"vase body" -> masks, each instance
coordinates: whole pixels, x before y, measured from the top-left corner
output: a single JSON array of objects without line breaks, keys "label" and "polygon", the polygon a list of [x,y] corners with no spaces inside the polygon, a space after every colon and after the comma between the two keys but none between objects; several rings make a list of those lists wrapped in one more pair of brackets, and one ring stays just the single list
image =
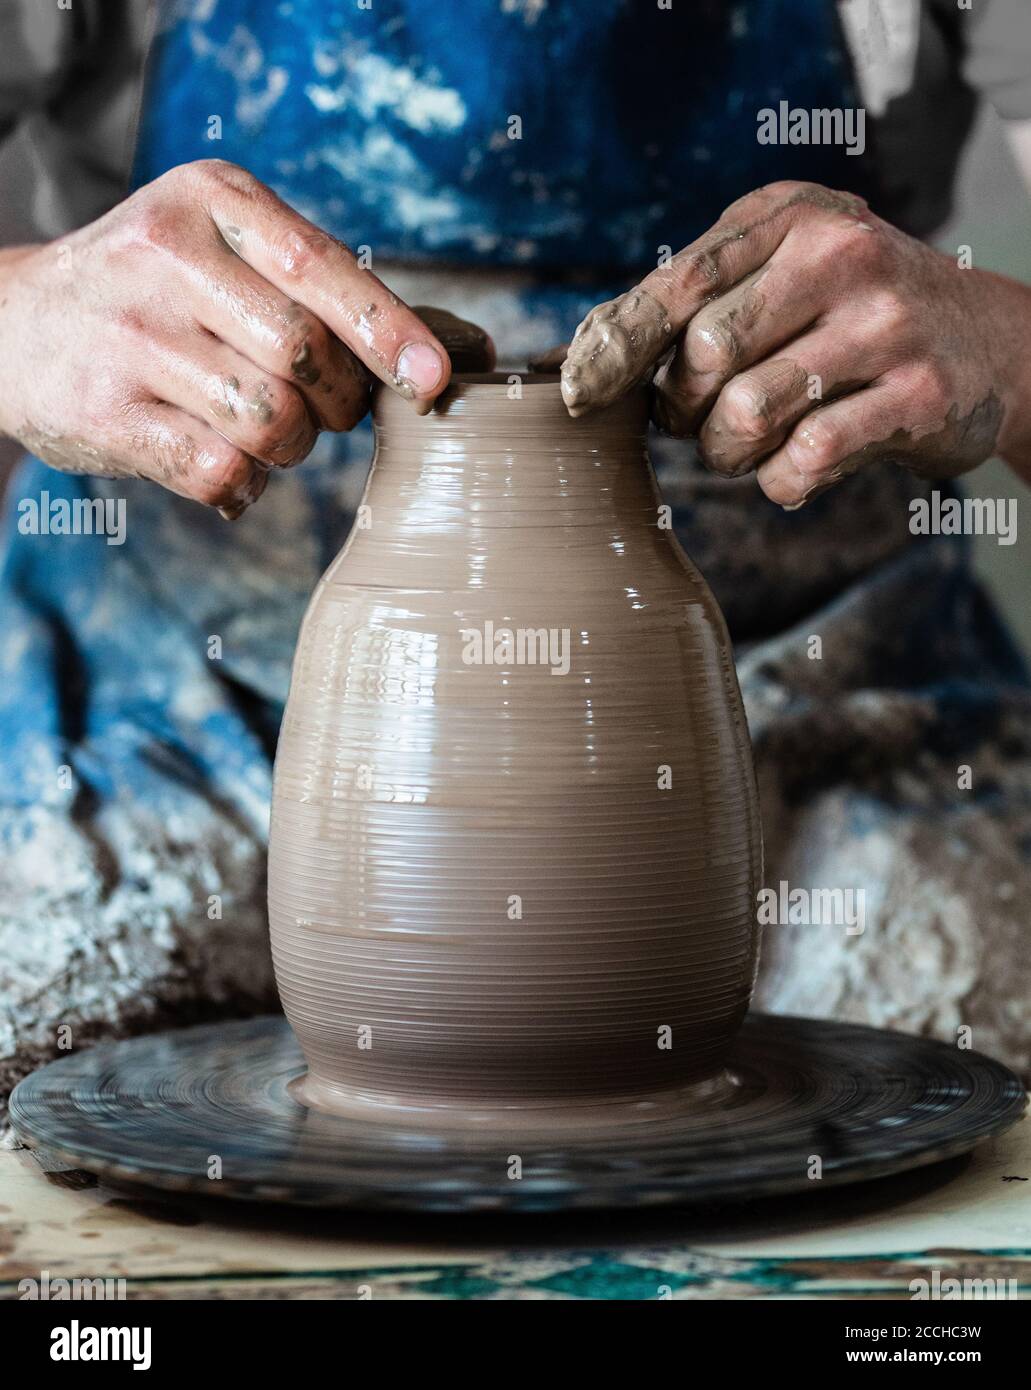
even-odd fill
[{"label": "vase body", "polygon": [[375,403],[376,457],[354,530],[316,590],[302,626],[276,760],[269,863],[271,943],[282,1002],[309,1062],[301,1098],[322,1108],[347,1110],[352,1103],[435,1107],[548,1105],[632,1096],[713,1076],[747,1010],[756,968],[755,906],[761,873],[761,841],[750,745],[724,623],[714,599],[666,526],[645,446],[647,403],[642,391],[593,416],[572,420],[562,404],[557,378],[529,378],[514,392],[504,378],[458,377],[427,417],[384,390]]}]

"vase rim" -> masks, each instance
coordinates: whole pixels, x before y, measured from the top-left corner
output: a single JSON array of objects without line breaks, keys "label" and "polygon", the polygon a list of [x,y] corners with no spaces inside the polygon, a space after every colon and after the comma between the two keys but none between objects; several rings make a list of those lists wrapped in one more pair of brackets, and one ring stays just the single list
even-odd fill
[{"label": "vase rim", "polygon": [[[578,423],[582,429],[605,419],[610,426],[616,421],[631,423],[639,417],[642,430],[647,420],[648,385],[642,382],[630,387],[616,402],[595,412],[585,421],[576,421],[568,414],[562,394],[560,373],[521,372],[514,370],[478,373],[454,373],[422,420],[428,422],[476,407],[492,411],[498,408],[507,408],[514,379],[520,383],[519,399],[531,397],[537,408],[569,424]],[[379,418],[382,411],[389,411],[394,420],[408,424],[408,411],[397,408],[408,404],[387,386],[378,384],[373,393],[374,418]]]},{"label": "vase rim", "polygon": [[[447,397],[448,393],[486,395],[498,390],[508,393],[514,378],[518,379],[522,389],[542,393],[546,391],[557,397],[561,395],[561,374],[557,372],[547,372],[521,371],[514,368],[482,373],[455,372],[437,399],[441,401]],[[628,400],[648,395],[648,382],[638,382],[623,393],[620,399]]]}]

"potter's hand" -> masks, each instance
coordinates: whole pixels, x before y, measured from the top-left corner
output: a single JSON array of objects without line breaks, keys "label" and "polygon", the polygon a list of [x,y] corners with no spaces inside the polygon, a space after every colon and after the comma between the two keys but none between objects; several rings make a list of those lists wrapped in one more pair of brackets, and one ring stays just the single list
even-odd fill
[{"label": "potter's hand", "polygon": [[655,418],[661,429],[678,436],[697,435],[702,459],[712,471],[733,477],[755,470],[762,489],[772,500],[791,509],[869,461],[888,459],[932,476],[956,476],[998,452],[1022,472],[1031,467],[1031,289],[993,274],[970,269],[912,239],[871,214],[861,199],[808,184],[785,182],[763,188],[732,205],[713,229],[616,301],[594,309],[577,331],[563,368],[563,394],[574,415],[610,402],[672,350],[655,379]]},{"label": "potter's hand", "polygon": [[341,244],[294,212],[244,169],[212,159],[178,167],[146,186],[100,220],[55,243],[0,252],[0,428],[58,469],[109,476],[143,476],[236,517],[262,493],[271,467],[290,467],[308,455],[319,429],[350,430],[366,412],[372,378],[388,383],[424,413],[449,379],[449,359],[434,334]]}]

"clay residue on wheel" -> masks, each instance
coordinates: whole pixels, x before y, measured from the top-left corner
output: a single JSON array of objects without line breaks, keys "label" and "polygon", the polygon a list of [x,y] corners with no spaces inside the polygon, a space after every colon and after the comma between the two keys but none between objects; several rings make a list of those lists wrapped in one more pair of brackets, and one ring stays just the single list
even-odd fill
[{"label": "clay residue on wheel", "polygon": [[673,329],[667,308],[645,290],[636,288],[617,298],[595,307],[580,324],[569,347],[562,369],[562,395],[569,412],[574,417],[610,404],[652,370],[670,345]]}]

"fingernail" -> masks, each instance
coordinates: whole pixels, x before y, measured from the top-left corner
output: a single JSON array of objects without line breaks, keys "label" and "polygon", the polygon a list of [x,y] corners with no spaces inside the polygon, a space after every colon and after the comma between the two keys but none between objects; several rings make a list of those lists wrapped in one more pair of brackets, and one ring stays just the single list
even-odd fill
[{"label": "fingernail", "polygon": [[433,391],[442,379],[445,366],[436,350],[424,343],[414,343],[404,347],[397,360],[396,373],[399,384],[409,386],[416,395],[425,395]]},{"label": "fingernail", "polygon": [[234,225],[227,225],[219,227],[219,231],[223,239],[230,248],[235,252],[239,254],[242,246],[242,233],[240,228]]},{"label": "fingernail", "polygon": [[320,380],[321,370],[312,360],[312,354],[310,344],[305,342],[298,351],[291,363],[291,374],[305,385],[314,385]]},{"label": "fingernail", "polygon": [[270,469],[255,459],[256,470],[249,483],[238,491],[236,502],[226,507],[218,508],[219,513],[225,520],[232,521],[239,519],[264,492],[269,481]]}]

